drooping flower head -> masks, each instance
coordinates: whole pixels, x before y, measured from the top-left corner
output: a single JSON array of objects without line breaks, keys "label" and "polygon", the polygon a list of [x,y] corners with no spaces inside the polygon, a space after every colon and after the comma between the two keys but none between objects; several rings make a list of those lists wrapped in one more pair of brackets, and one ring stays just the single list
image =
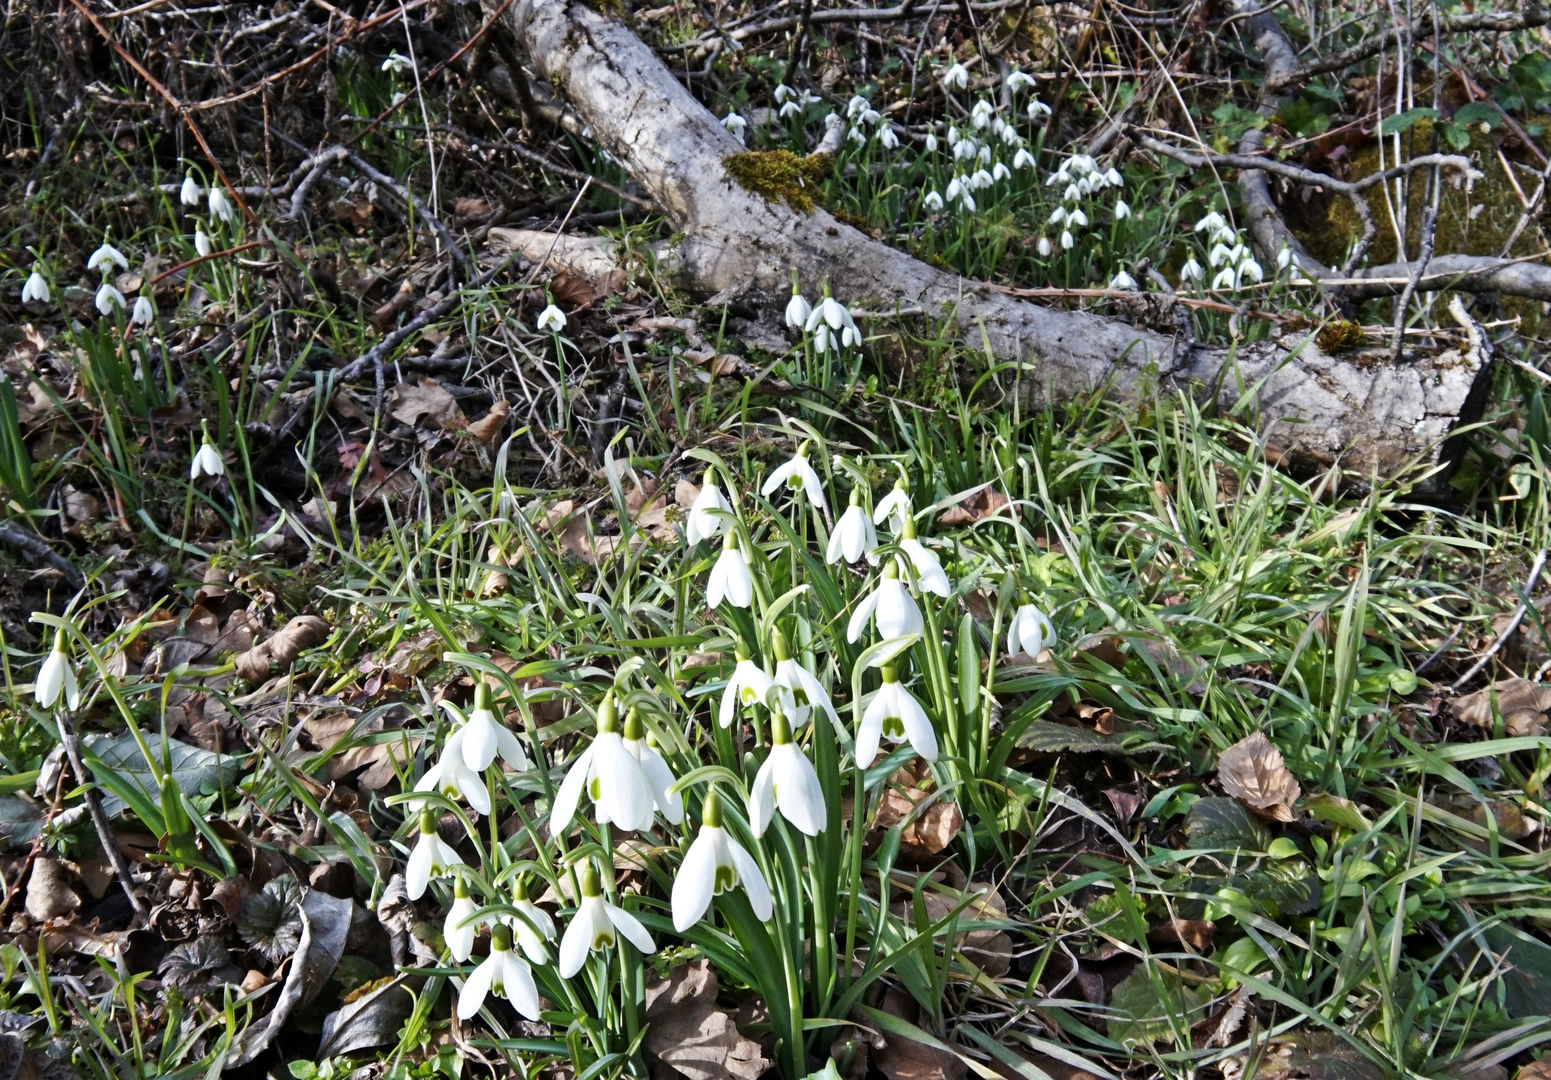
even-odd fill
[{"label": "drooping flower head", "polygon": [[945,598],[951,594],[951,584],[937,556],[918,539],[914,519],[908,516],[904,519],[902,533],[898,543],[901,554],[900,567],[919,590]]},{"label": "drooping flower head", "polygon": [[822,788],[813,765],[793,740],[791,728],[783,711],[775,708],[771,713],[772,745],[769,755],[756,775],[749,801],[751,829],[756,837],[763,836],[777,810],[798,830],[809,836],[815,836],[824,829],[827,821],[827,811]]},{"label": "drooping flower head", "polygon": [[614,694],[611,688],[604,696],[597,709],[597,732],[590,746],[576,758],[557,791],[551,813],[550,828],[552,836],[558,836],[568,828],[584,789],[594,804],[598,824],[613,824],[624,830],[639,831],[650,827],[655,801],[651,785],[640,763],[627,747],[620,731]]},{"label": "drooping flower head", "polygon": [[480,677],[476,685],[474,706],[462,728],[461,752],[466,765],[476,772],[482,772],[492,764],[497,756],[520,771],[526,771],[531,765],[518,737],[497,716],[492,708],[492,688]]},{"label": "drooping flower head", "polygon": [[806,441],[800,445],[795,456],[774,470],[761,486],[761,494],[767,498],[784,486],[788,491],[807,497],[822,511],[827,506],[821,481],[808,459],[811,443]]},{"label": "drooping flower head", "polygon": [[26,304],[30,302],[47,303],[50,298],[50,291],[46,280],[38,268],[34,268],[22,288],[20,296],[21,303]]},{"label": "drooping flower head", "polygon": [[453,959],[459,962],[467,961],[471,955],[480,924],[473,918],[477,909],[471,898],[466,878],[460,874],[454,878],[454,901],[449,907],[443,926],[443,938]]},{"label": "drooping flower head", "polygon": [[202,422],[202,442],[192,461],[190,473],[190,479],[196,481],[203,476],[219,476],[225,473],[224,460],[210,438],[207,423]]},{"label": "drooping flower head", "polygon": [[928,761],[935,761],[938,754],[938,742],[931,722],[920,703],[899,681],[896,668],[890,663],[882,667],[883,683],[864,712],[856,739],[856,761],[864,768],[872,763],[877,754],[881,736],[897,744],[908,739],[916,753]]},{"label": "drooping flower head", "polygon": [[730,524],[723,515],[732,513],[732,508],[716,484],[713,471],[708,468],[703,477],[701,488],[695,499],[687,517],[686,526],[686,540],[692,546],[702,541],[709,540],[729,530]]},{"label": "drooping flower head", "polygon": [[1007,643],[1009,654],[1016,655],[1021,652],[1035,657],[1055,641],[1055,633],[1048,617],[1033,604],[1023,604],[1017,609],[1009,626]]},{"label": "drooping flower head", "polygon": [[885,563],[882,576],[873,592],[863,599],[854,611],[847,628],[847,641],[854,642],[859,639],[870,618],[874,622],[881,640],[890,640],[922,632],[924,624],[919,607],[899,578],[899,568],[895,561]]},{"label": "drooping flower head", "polygon": [[488,993],[493,992],[507,999],[521,1015],[536,1022],[540,1017],[540,1006],[536,984],[529,965],[512,947],[512,933],[509,927],[498,923],[491,928],[491,953],[467,978],[458,998],[457,1012],[460,1019],[467,1020],[477,1015]]},{"label": "drooping flower head", "polygon": [[417,842],[407,862],[405,875],[406,893],[411,900],[417,900],[424,895],[431,878],[447,876],[454,868],[466,865],[457,851],[439,837],[437,830],[438,814],[427,806],[419,812],[419,829]]},{"label": "drooping flower head", "polygon": [[545,332],[558,333],[565,328],[567,321],[563,312],[555,304],[551,303],[541,312],[536,324],[538,329]]},{"label": "drooping flower head", "polygon": [[839,716],[825,688],[815,675],[792,656],[785,634],[775,627],[771,636],[771,646],[777,660],[773,684],[780,692],[771,711],[780,710],[791,727],[799,730],[808,723],[813,709],[817,708],[823,711],[838,730],[840,726]]},{"label": "drooping flower head", "polygon": [[180,189],[180,202],[186,206],[193,206],[198,205],[201,195],[201,189],[191,169],[186,175]]},{"label": "drooping flower head", "polygon": [[627,714],[624,729],[624,745],[639,764],[648,783],[655,808],[672,824],[679,824],[683,819],[683,807],[681,795],[672,789],[675,778],[665,760],[646,734],[645,726],[637,708],[632,707]]},{"label": "drooping flower head", "polygon": [[724,601],[734,607],[745,608],[751,607],[753,596],[753,581],[747,558],[743,552],[735,531],[729,530],[724,537],[723,550],[713,567],[707,585],[707,606],[714,609]]},{"label": "drooping flower head", "polygon": [[71,661],[64,645],[64,629],[56,629],[53,648],[41,666],[34,687],[34,695],[38,704],[45,708],[51,708],[63,697],[67,707],[73,710],[79,706],[80,692]]},{"label": "drooping flower head", "polygon": [[740,706],[746,709],[758,704],[764,704],[768,693],[774,684],[769,675],[754,663],[748,650],[740,642],[736,652],[737,662],[720,700],[718,719],[719,726],[726,728],[730,726]]},{"label": "drooping flower head", "polygon": [[517,917],[505,917],[521,950],[533,964],[544,964],[550,962],[550,954],[546,943],[555,940],[556,928],[553,920],[549,914],[529,899],[526,880],[518,880],[511,906],[519,913]]},{"label": "drooping flower head", "polygon": [[560,944],[558,971],[563,978],[570,978],[580,971],[589,952],[614,948],[621,935],[645,955],[655,952],[655,943],[645,928],[635,916],[603,898],[599,874],[589,859],[580,872],[581,899],[576,913],[567,927]]},{"label": "drooping flower head", "polygon": [[714,897],[730,891],[742,884],[755,914],[761,921],[768,921],[773,913],[772,896],[758,864],[746,849],[728,834],[723,826],[721,802],[718,792],[713,788],[707,793],[703,806],[701,831],[689,848],[674,880],[670,904],[676,930],[681,934],[699,921],[708,911]]},{"label": "drooping flower head", "polygon": [[826,554],[826,563],[833,564],[843,558],[848,562],[855,562],[865,557],[870,559],[878,544],[874,525],[861,506],[861,486],[852,487],[848,508],[837,523],[828,543]]}]

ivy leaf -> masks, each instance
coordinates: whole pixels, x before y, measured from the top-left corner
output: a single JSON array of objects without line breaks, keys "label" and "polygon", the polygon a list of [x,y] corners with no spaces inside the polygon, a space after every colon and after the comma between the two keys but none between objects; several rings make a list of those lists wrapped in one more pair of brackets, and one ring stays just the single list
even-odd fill
[{"label": "ivy leaf", "polygon": [[1385,117],[1381,123],[1379,134],[1385,136],[1397,134],[1406,130],[1422,119],[1436,119],[1439,115],[1437,110],[1430,107],[1417,107],[1403,112],[1394,116]]},{"label": "ivy leaf", "polygon": [[1189,810],[1184,825],[1184,831],[1192,847],[1212,849],[1262,851],[1268,846],[1270,838],[1268,830],[1236,799],[1217,797],[1199,799]]}]

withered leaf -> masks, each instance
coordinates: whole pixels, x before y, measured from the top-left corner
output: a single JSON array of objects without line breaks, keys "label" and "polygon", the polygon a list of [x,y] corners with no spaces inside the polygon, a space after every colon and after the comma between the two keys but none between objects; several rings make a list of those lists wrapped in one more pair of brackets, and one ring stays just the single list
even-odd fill
[{"label": "withered leaf", "polygon": [[1494,702],[1504,721],[1504,731],[1507,736],[1541,735],[1546,733],[1546,713],[1551,710],[1551,689],[1525,679],[1515,677],[1500,681],[1457,699],[1453,704],[1454,714],[1463,723],[1489,730],[1495,726]]},{"label": "withered leaf", "polygon": [[701,959],[673,969],[665,979],[654,979],[646,986],[646,1017],[651,1026],[646,1037],[647,1052],[690,1080],[755,1080],[773,1064],[763,1057],[758,1043],[741,1035],[731,1014],[717,1005],[717,979],[707,960]]},{"label": "withered leaf", "polygon": [[394,391],[391,415],[406,425],[436,430],[443,430],[462,426],[463,415],[452,395],[433,379],[423,375],[416,384],[399,383]]},{"label": "withered leaf", "polygon": [[[996,514],[1010,505],[1010,499],[1004,494],[988,486],[981,489],[961,500],[959,504],[946,510],[939,519],[939,523],[946,526],[967,525]],[[1009,513],[1013,518],[1017,517],[1016,510],[1009,509]]]},{"label": "withered leaf", "polygon": [[500,432],[510,411],[510,404],[504,400],[497,400],[492,405],[486,416],[468,426],[468,433],[479,441],[485,443],[491,443]]},{"label": "withered leaf", "polygon": [[1224,751],[1219,759],[1218,778],[1223,790],[1252,808],[1280,821],[1292,821],[1294,817],[1291,806],[1301,795],[1301,787],[1285,765],[1282,755],[1262,732],[1256,732]]}]

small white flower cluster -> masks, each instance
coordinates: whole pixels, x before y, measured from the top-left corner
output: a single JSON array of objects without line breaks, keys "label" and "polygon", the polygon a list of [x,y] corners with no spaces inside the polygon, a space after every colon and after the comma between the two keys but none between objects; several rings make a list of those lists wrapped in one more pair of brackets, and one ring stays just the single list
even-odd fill
[{"label": "small white flower cluster", "polygon": [[781,83],[774,89],[774,96],[779,108],[778,113],[780,118],[784,120],[794,116],[803,116],[808,105],[820,103],[822,98],[806,89],[799,92]]},{"label": "small white flower cluster", "polygon": [[896,149],[900,142],[891,124],[885,121],[880,112],[872,108],[868,99],[859,95],[854,95],[847,104],[845,116],[851,123],[846,135],[847,139],[860,146],[867,143],[869,136],[866,129],[872,127],[877,138],[879,145],[886,149]]},{"label": "small white flower cluster", "polygon": [[[1107,189],[1124,190],[1124,179],[1114,167],[1102,170],[1091,155],[1076,153],[1066,160],[1045,179],[1046,187],[1061,187],[1061,203],[1051,214],[1049,221],[1050,227],[1061,229],[1057,242],[1053,243],[1046,235],[1038,239],[1036,248],[1041,257],[1050,257],[1058,244],[1062,251],[1072,250],[1076,242],[1074,231],[1089,227],[1090,219],[1084,207],[1093,208],[1092,199]],[[1133,215],[1128,204],[1123,198],[1117,198],[1111,210],[1115,220],[1123,220]]]},{"label": "small white flower cluster", "polygon": [[[1011,179],[1015,170],[1031,169],[1035,163],[1026,138],[1016,127],[1017,115],[1010,122],[988,99],[980,98],[970,107],[968,130],[962,130],[955,124],[946,129],[946,143],[952,174],[942,194],[930,189],[923,197],[922,206],[934,214],[948,206],[973,214],[978,208],[974,193]],[[949,91],[967,89],[969,78],[964,64],[954,63],[939,76],[943,85]],[[1011,96],[1035,86],[1033,78],[1022,72],[1012,71],[1004,80]],[[1051,111],[1048,106],[1031,95],[1026,108],[1027,119],[1032,122]],[[937,153],[940,144],[934,133],[927,133],[924,146],[928,153]],[[1002,158],[1010,152],[1010,164]]]},{"label": "small white flower cluster", "polygon": [[[1194,232],[1205,234],[1204,241],[1209,247],[1207,258],[1208,266],[1216,271],[1209,286],[1210,290],[1238,290],[1246,283],[1260,283],[1265,273],[1240,233],[1219,213],[1212,210],[1194,225]],[[1181,281],[1187,285],[1204,279],[1205,271],[1192,254],[1181,270]],[[1279,261],[1285,267],[1286,250]]]},{"label": "small white flower cluster", "polygon": [[793,293],[785,311],[785,324],[811,335],[814,350],[822,355],[832,348],[838,350],[849,347],[860,347],[863,339],[848,309],[828,294],[827,286],[825,296],[817,306],[810,306],[794,284]]}]

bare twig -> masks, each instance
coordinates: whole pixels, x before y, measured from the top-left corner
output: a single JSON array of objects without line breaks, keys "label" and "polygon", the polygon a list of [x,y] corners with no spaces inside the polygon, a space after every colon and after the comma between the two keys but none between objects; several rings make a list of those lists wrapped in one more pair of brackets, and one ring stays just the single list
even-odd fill
[{"label": "bare twig", "polygon": [[1454,682],[1449,688],[1453,691],[1457,691],[1485,667],[1502,648],[1518,627],[1528,610],[1529,598],[1532,593],[1547,560],[1548,550],[1543,548],[1537,555],[1523,590],[1521,600],[1508,624],[1502,630],[1492,645],[1467,672]]},{"label": "bare twig", "polygon": [[134,891],[131,870],[114,836],[111,825],[102,807],[100,795],[82,761],[79,741],[66,710],[61,709],[56,713],[64,751],[81,784],[86,785],[85,797],[89,813],[105,857],[111,866],[133,910],[142,920],[149,915],[143,900]]},{"label": "bare twig", "polygon": [[0,541],[17,549],[35,561],[42,561],[62,574],[67,584],[74,589],[79,589],[84,582],[81,572],[68,560],[56,552],[40,537],[12,523],[0,521]]}]

